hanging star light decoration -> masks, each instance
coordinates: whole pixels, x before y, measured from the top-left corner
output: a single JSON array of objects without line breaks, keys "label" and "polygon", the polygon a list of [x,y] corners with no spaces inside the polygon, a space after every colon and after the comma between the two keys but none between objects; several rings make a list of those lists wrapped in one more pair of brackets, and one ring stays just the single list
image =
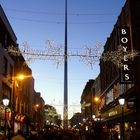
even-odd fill
[{"label": "hanging star light decoration", "polygon": [[91,103],[87,103],[84,101],[81,105],[81,109],[85,110],[85,108],[91,106]]},{"label": "hanging star light decoration", "polygon": [[111,62],[118,67],[122,67],[123,65],[124,55],[125,53],[125,57],[130,60],[132,60],[137,56],[139,55],[139,52],[135,50],[129,50],[126,52],[123,51],[123,47],[120,45],[117,50],[113,51],[108,51],[102,54],[101,58],[99,58],[105,62],[110,61]]},{"label": "hanging star light decoration", "polygon": [[[11,55],[18,56],[23,55],[26,61],[25,60],[25,64],[29,64],[34,61],[37,60],[49,60],[54,61],[58,68],[58,66],[63,64],[64,62],[64,45],[61,45],[57,47],[56,48],[53,42],[49,40],[47,40],[46,45],[44,50],[38,49],[32,49],[27,42],[23,43],[22,47],[19,49],[18,47],[10,46],[9,46],[7,50]],[[96,42],[98,43],[94,46],[96,47],[91,48],[87,46],[84,47],[84,51],[82,52],[68,52],[67,56],[69,57],[67,58],[74,57],[79,57],[79,61],[81,61],[85,63],[86,65],[91,67],[92,68],[95,63],[99,61],[99,59],[100,59],[105,62],[109,61],[111,62],[118,67],[122,67],[123,65],[122,60],[123,62],[124,56],[124,54],[123,47],[120,45],[117,50],[104,52],[101,56],[100,50],[101,46],[101,43]],[[126,52],[125,53],[125,57],[126,55],[127,59],[133,60],[135,57],[139,55],[139,52],[135,50],[130,50]]]},{"label": "hanging star light decoration", "polygon": [[80,56],[80,61],[83,61],[86,65],[91,67],[92,69],[93,67],[93,65],[97,62],[98,62],[101,55],[100,51],[99,51],[102,45],[101,43],[97,42],[95,45],[95,47],[91,48],[87,46],[84,47],[84,50],[81,54],[80,52],[79,58]]},{"label": "hanging star light decoration", "polygon": [[[61,65],[63,64],[65,55],[64,54],[64,45],[61,45],[57,47],[56,48],[53,42],[49,40],[47,40],[46,45],[44,50],[38,49],[34,49],[30,48],[29,44],[27,42],[23,43],[22,47],[20,47],[20,49],[17,47],[12,46],[8,47],[7,51],[12,55],[17,56],[23,55],[23,56],[25,59],[27,64],[36,60],[51,60],[53,61],[58,65],[56,66]],[[68,58],[73,57],[79,57],[79,60],[84,62],[87,65],[93,66],[93,64],[99,60],[100,56],[99,49],[101,48],[98,46],[101,46],[99,42],[98,44],[94,45],[96,46],[92,48],[86,46],[85,48],[84,46],[84,51],[82,52],[68,52],[67,54]]]}]

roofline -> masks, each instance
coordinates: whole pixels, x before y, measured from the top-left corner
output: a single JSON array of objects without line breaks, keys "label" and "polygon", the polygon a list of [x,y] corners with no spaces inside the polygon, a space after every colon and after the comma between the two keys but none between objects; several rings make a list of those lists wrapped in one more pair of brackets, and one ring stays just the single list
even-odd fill
[{"label": "roofline", "polygon": [[6,27],[6,28],[11,36],[13,41],[16,43],[17,43],[17,38],[10,24],[4,11],[1,5],[0,6],[0,18],[1,18],[3,22]]}]

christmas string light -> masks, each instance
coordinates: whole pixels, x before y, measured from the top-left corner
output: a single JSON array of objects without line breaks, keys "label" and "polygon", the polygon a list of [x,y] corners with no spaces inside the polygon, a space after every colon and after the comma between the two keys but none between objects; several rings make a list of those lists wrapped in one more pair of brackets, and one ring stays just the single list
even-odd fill
[{"label": "christmas string light", "polygon": [[[31,49],[26,41],[20,49],[16,47],[12,46],[9,46],[7,50],[11,55],[18,56],[23,55],[26,61],[26,64],[28,64],[36,60],[49,60],[54,61],[57,66],[62,65],[64,61],[64,53],[63,55],[64,50],[64,46],[62,45],[58,46],[60,47],[55,47],[50,40],[48,40],[44,50],[36,49]],[[101,54],[99,51],[100,47],[101,49],[101,44],[99,43],[97,43],[94,48],[86,47],[88,46],[84,47],[84,51],[82,52],[68,52],[68,58],[73,57],[79,57],[79,61],[80,61],[84,62],[87,66],[91,66],[89,67],[93,68],[93,65],[101,59],[101,60],[105,62],[109,61],[111,62],[118,67],[122,67],[123,65],[124,54],[123,47],[120,45],[117,50],[104,52],[101,56]],[[129,51],[125,52],[125,57],[126,55],[127,59],[133,60],[135,57],[139,55],[139,52],[135,50],[127,50]]]},{"label": "christmas string light", "polygon": [[[36,49],[31,49],[26,41],[20,49],[13,46],[8,47],[7,51],[12,55],[17,56],[23,55],[25,59],[27,64],[36,60],[50,60],[54,61],[57,65],[62,65],[64,61],[64,46],[62,45],[58,46],[60,47],[55,47],[52,43],[51,41],[48,41],[47,45],[44,50]],[[99,49],[100,49],[98,45],[96,45],[95,48],[91,48],[87,47],[84,48],[84,52],[68,52],[68,58],[73,57],[79,57],[79,60],[84,62],[86,65],[90,65],[92,67],[96,60],[97,61],[98,61],[100,56]]]},{"label": "christmas string light", "polygon": [[124,54],[125,56],[128,60],[133,60],[134,58],[135,57],[139,55],[139,52],[135,50],[129,50],[125,52],[124,53],[123,48],[120,44],[120,46],[118,46],[118,49],[114,51],[108,51],[102,54],[101,58],[100,59],[104,61],[104,62],[109,61],[113,63],[115,65],[119,67],[122,67],[123,66]]}]

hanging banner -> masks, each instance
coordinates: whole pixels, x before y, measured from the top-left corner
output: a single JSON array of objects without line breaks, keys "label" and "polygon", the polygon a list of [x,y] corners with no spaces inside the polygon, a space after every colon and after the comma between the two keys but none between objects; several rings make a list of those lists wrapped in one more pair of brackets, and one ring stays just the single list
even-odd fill
[{"label": "hanging banner", "polygon": [[118,27],[118,38],[119,46],[122,47],[123,55],[122,65],[120,69],[120,83],[123,84],[132,84],[133,82],[133,67],[131,58],[128,58],[128,52],[129,54],[131,50],[130,39],[130,31],[129,27],[125,27],[126,26],[122,27]]}]

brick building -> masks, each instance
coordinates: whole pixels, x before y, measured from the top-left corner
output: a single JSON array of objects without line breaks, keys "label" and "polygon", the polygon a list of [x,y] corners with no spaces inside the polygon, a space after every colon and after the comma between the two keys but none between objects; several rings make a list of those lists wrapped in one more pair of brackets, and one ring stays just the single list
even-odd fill
[{"label": "brick building", "polygon": [[125,103],[123,106],[124,111],[123,118],[124,116],[125,129],[131,128],[131,129],[135,128],[135,124],[139,124],[140,120],[140,107],[139,109],[140,102],[140,98],[139,94],[140,90],[140,73],[139,75],[140,67],[140,56],[137,56],[133,58],[127,58],[123,55],[123,59],[121,62],[122,66],[117,64],[117,60],[118,60],[120,54],[118,53],[117,55],[117,50],[121,47],[123,48],[121,49],[127,48],[123,53],[125,56],[125,51],[129,51],[130,52],[133,50],[140,51],[140,40],[138,39],[140,35],[140,10],[139,12],[140,6],[140,2],[136,0],[127,0],[118,18],[110,36],[107,40],[105,44],[104,49],[102,56],[108,52],[114,52],[116,51],[116,57],[114,53],[114,58],[112,59],[116,59],[116,64],[111,62],[112,61],[106,61],[100,60],[100,66],[101,88],[101,92],[104,99],[104,104],[101,110],[101,112],[103,119],[104,124],[108,125],[108,127],[115,128],[119,131],[120,131],[120,126],[122,122],[122,106],[118,104],[120,103],[118,101],[121,96],[125,99]]},{"label": "brick building", "polygon": [[[11,46],[18,49],[17,38],[5,14],[1,6],[0,4],[0,92],[1,90],[0,97],[0,126],[2,130],[5,125],[5,119],[8,127],[12,129],[14,128],[15,132],[19,129],[23,129],[26,133],[28,131],[28,127],[30,123],[30,120],[33,119],[33,107],[36,102],[36,98],[32,98],[34,93],[36,93],[34,89],[34,79],[32,75],[32,71],[27,64],[26,66],[25,64],[25,60],[23,56],[14,55],[8,52],[7,49]],[[10,103],[6,111],[6,118],[4,114],[5,113],[4,108],[2,101],[5,98],[9,99]],[[37,99],[39,104],[40,104],[40,107],[43,107],[44,103],[44,101],[40,95]],[[22,73],[25,77],[23,81],[22,79],[22,81],[18,79],[18,75]],[[38,118],[41,120],[43,119]]]}]

